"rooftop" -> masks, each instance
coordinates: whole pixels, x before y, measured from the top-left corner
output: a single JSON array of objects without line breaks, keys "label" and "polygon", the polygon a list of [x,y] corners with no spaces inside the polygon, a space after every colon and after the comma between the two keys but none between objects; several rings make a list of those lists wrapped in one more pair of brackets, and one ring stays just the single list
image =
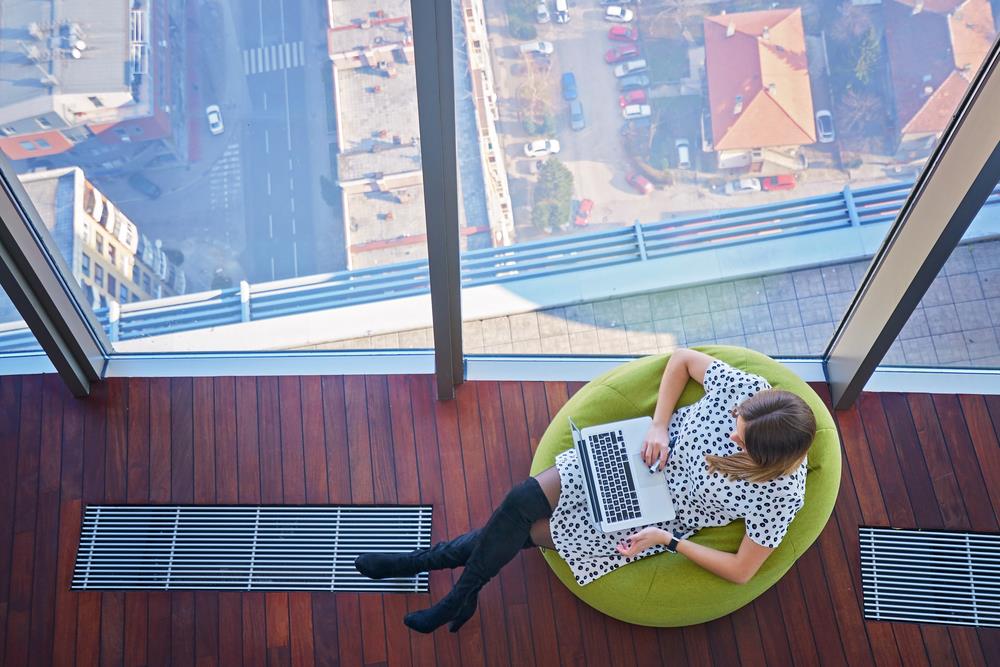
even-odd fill
[{"label": "rooftop", "polygon": [[801,9],[795,8],[725,14],[707,17],[704,22],[706,64],[713,137],[716,150],[742,149],[809,144],[816,141],[812,98]]},{"label": "rooftop", "polygon": [[71,167],[62,169],[26,174],[19,177],[31,201],[51,235],[61,256],[66,259],[68,264],[72,263],[73,252],[75,204],[77,183],[83,184],[83,173],[79,168]]},{"label": "rooftop", "polygon": [[389,190],[345,192],[346,207],[349,229],[349,253],[353,270],[420,259],[427,257],[426,232],[424,224],[424,193],[421,181],[418,175],[410,180],[408,184],[395,186]]},{"label": "rooftop", "polygon": [[54,109],[57,95],[128,92],[130,88],[126,66],[130,59],[130,0],[4,0],[0,20],[0,50],[6,55],[0,62],[0,122],[7,122],[33,116]]},{"label": "rooftop", "polygon": [[902,133],[938,133],[946,127],[971,79],[988,52],[996,33],[988,0],[935,0],[931,2],[912,0],[889,0],[885,5],[886,39],[898,125]]}]

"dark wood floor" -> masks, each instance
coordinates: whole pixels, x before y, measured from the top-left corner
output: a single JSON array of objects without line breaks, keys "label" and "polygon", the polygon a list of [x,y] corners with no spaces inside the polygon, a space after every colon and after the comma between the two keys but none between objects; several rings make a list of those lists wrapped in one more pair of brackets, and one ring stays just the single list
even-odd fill
[{"label": "dark wood floor", "polygon": [[[865,394],[855,409],[838,414],[846,462],[836,513],[818,541],[777,585],[752,604],[723,619],[690,628],[657,630],[618,623],[579,603],[548,571],[538,552],[524,552],[482,593],[480,613],[459,635],[416,636],[400,625],[405,612],[428,605],[427,595],[270,593],[75,593],[68,590],[84,503],[434,503],[434,539],[455,535],[483,522],[507,489],[527,472],[533,450],[551,417],[578,384],[473,382],[460,388],[457,401],[435,402],[431,377],[133,379],[105,381],[86,402],[71,398],[56,377],[0,377],[0,650],[3,664],[256,665],[272,664],[365,665],[659,665],[663,664],[834,665],[977,665],[1000,659],[1000,630],[865,621],[860,613],[858,525],[997,530],[1000,513],[1000,398],[973,396]],[[431,600],[447,591],[450,574],[431,576]]]}]

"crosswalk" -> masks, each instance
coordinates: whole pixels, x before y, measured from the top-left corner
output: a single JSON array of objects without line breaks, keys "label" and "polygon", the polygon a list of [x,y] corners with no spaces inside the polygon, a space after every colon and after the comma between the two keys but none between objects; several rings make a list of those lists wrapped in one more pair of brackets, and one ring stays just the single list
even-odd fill
[{"label": "crosswalk", "polygon": [[249,75],[285,69],[299,67],[304,65],[304,41],[288,42],[247,49],[243,50],[244,74]]}]

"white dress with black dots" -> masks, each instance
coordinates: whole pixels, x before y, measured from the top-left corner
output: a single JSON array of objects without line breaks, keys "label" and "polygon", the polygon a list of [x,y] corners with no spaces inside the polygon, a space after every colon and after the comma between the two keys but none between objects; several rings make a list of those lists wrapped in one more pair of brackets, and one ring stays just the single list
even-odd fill
[{"label": "white dress with black dots", "polygon": [[[683,539],[705,527],[725,525],[740,518],[746,519],[746,532],[755,543],[772,548],[779,544],[795,514],[802,507],[805,491],[806,461],[791,474],[763,483],[734,480],[718,473],[710,473],[705,458],[707,454],[726,456],[740,451],[729,437],[736,425],[731,408],[770,385],[763,378],[738,370],[716,359],[706,370],[704,381],[705,396],[696,403],[676,410],[669,425],[669,436],[675,439],[673,450],[662,474],[671,492],[677,513],[672,521],[653,524]],[[550,521],[550,532],[558,553],[570,567],[578,583],[584,585],[633,560],[662,552],[666,546],[658,544],[628,559],[617,553],[615,547],[622,539],[640,530],[636,528],[608,533],[601,532],[594,523],[584,488],[584,480],[576,450],[571,449],[558,454],[556,464],[561,482],[560,496]]]}]

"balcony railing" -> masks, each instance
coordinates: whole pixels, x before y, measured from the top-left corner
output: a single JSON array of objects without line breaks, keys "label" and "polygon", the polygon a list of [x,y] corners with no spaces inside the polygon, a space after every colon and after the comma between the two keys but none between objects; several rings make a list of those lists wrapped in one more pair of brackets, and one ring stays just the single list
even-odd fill
[{"label": "balcony railing", "polygon": [[[643,261],[709,249],[764,242],[774,239],[893,221],[914,183],[902,182],[854,190],[846,187],[840,192],[765,205],[700,214],[607,231],[591,232],[548,240],[465,252],[461,258],[462,287],[497,284]],[[428,261],[422,260],[357,270],[331,273],[250,285],[244,281],[239,287],[99,309],[95,314],[113,342],[287,316],[429,293]],[[22,321],[0,326],[0,353],[37,349],[37,343]],[[986,206],[1000,205],[1000,185],[987,200]]]}]

